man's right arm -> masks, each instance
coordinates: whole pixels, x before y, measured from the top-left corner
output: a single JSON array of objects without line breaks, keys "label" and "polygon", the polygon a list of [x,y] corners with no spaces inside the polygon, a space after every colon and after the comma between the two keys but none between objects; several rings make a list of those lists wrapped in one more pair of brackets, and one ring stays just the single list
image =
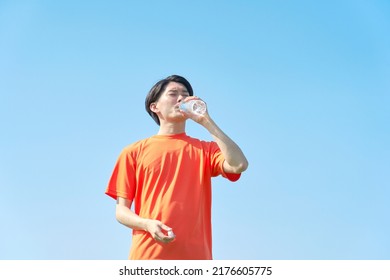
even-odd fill
[{"label": "man's right arm", "polygon": [[131,210],[132,201],[121,197],[117,197],[116,214],[116,218],[118,222],[134,230],[143,230],[147,231],[147,220],[140,217]]},{"label": "man's right arm", "polygon": [[116,207],[116,218],[118,222],[134,230],[143,230],[149,232],[155,240],[166,243],[171,242],[174,238],[168,236],[162,232],[162,229],[166,231],[171,230],[171,229],[160,221],[156,220],[142,218],[131,210],[132,201],[118,196]]}]

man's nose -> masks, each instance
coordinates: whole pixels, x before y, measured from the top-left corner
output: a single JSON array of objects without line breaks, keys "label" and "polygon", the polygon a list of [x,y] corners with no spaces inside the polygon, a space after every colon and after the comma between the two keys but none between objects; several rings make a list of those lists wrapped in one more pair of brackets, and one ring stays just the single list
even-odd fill
[{"label": "man's nose", "polygon": [[186,97],[186,96],[179,94],[178,101],[179,103],[183,101]]}]

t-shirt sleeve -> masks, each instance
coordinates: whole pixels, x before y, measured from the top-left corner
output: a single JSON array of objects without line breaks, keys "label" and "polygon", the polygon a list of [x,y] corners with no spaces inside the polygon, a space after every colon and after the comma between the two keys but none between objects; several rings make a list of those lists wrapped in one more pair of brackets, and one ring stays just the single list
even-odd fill
[{"label": "t-shirt sleeve", "polygon": [[221,175],[229,180],[233,182],[237,181],[241,176],[241,173],[238,174],[234,173],[226,173],[223,168],[223,164],[225,160],[225,159],[219,147],[216,142],[211,142],[210,145],[210,155],[212,172],[212,176],[215,177]]},{"label": "t-shirt sleeve", "polygon": [[116,163],[112,174],[105,192],[106,194],[115,199],[118,197],[122,197],[129,200],[133,200],[135,192],[136,181],[135,178],[135,162],[132,157],[130,152],[126,149],[124,149],[119,156]]}]

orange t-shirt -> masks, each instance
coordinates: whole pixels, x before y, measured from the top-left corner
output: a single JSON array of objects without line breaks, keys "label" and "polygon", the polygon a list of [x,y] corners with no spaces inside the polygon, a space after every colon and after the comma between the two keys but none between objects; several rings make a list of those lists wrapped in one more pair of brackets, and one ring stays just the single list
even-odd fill
[{"label": "orange t-shirt", "polygon": [[125,148],[119,156],[105,194],[113,198],[122,197],[134,201],[134,210],[140,217],[159,220],[173,229],[176,237],[173,242],[166,244],[156,242],[148,232],[141,230],[133,230],[132,246],[129,258],[138,260],[147,259],[212,259],[211,210],[211,177],[220,175],[232,181],[238,180],[241,174],[228,174],[223,171],[224,158],[216,142],[207,142],[192,138],[183,133],[174,135],[156,135],[137,142]]}]

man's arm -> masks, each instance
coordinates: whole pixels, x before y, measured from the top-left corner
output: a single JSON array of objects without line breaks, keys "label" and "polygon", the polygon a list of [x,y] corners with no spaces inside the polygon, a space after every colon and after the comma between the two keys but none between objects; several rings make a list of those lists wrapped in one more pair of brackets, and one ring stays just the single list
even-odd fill
[{"label": "man's arm", "polygon": [[143,230],[149,232],[156,241],[167,243],[173,241],[174,237],[168,237],[168,235],[164,234],[162,230],[167,231],[172,229],[161,222],[161,221],[143,218],[139,216],[131,210],[132,201],[118,196],[116,207],[116,218],[118,222],[134,230]]},{"label": "man's arm", "polygon": [[244,172],[248,166],[248,162],[245,156],[239,146],[219,128],[217,124],[210,117],[207,112],[201,123],[209,132],[212,136],[218,145],[225,159],[223,166],[225,172],[228,173],[236,173],[236,174]]},{"label": "man's arm", "polygon": [[[182,111],[184,115],[186,115],[193,120],[206,128],[212,136],[219,147],[225,159],[223,166],[225,173],[234,173],[238,174],[244,172],[248,166],[248,162],[245,156],[239,146],[221,130],[218,126],[212,119],[206,109],[206,113],[203,115],[198,115]],[[188,101],[192,99],[199,99],[198,97],[192,96],[191,97],[187,97],[185,101]]]}]

